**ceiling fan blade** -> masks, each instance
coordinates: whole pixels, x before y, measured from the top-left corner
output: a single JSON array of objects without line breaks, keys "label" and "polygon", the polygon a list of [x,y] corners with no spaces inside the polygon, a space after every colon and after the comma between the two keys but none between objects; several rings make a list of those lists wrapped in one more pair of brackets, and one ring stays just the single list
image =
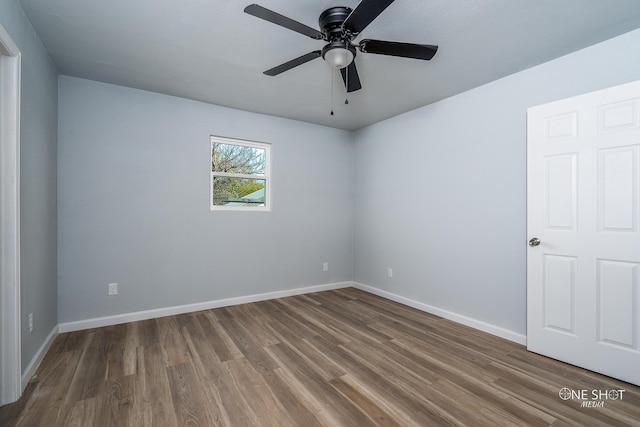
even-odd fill
[{"label": "ceiling fan blade", "polygon": [[362,52],[411,58],[426,60],[430,60],[436,53],[439,46],[396,42],[376,40],[365,39],[360,42],[358,47]]},{"label": "ceiling fan blade", "polygon": [[363,30],[395,0],[362,0],[350,14],[343,23],[343,27],[355,34],[359,33]]},{"label": "ceiling fan blade", "polygon": [[347,67],[341,69],[342,78],[345,83],[345,87],[347,88],[347,92],[353,92],[361,89],[362,88],[361,84],[355,63],[353,60]]},{"label": "ceiling fan blade", "polygon": [[315,29],[298,22],[256,4],[251,4],[244,9],[244,12],[283,27],[297,32],[315,39],[323,39],[323,34]]},{"label": "ceiling fan blade", "polygon": [[263,72],[269,76],[275,76],[286,71],[310,61],[317,58],[321,56],[321,51],[317,50],[306,54]]}]

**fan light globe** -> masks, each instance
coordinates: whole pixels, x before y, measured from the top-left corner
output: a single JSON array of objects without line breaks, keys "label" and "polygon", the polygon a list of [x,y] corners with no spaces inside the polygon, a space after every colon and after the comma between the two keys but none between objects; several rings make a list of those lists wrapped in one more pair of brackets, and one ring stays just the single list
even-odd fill
[{"label": "fan light globe", "polygon": [[340,69],[344,68],[350,64],[353,61],[354,57],[353,53],[349,49],[339,47],[335,47],[335,48],[328,50],[325,54],[323,59],[331,66],[335,68]]}]

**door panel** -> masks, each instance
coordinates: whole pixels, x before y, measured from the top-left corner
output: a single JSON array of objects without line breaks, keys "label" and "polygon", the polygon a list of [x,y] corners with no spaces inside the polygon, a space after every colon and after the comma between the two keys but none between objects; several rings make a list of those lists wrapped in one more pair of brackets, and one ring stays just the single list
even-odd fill
[{"label": "door panel", "polygon": [[577,153],[564,154],[549,156],[545,156],[545,196],[544,200],[545,222],[545,228],[550,229],[575,231],[576,227],[577,211]]},{"label": "door panel", "polygon": [[640,97],[635,99],[627,100],[598,107],[598,114],[599,118],[598,125],[598,132],[603,133],[621,131],[627,130],[640,127]]},{"label": "door panel", "polygon": [[545,327],[558,330],[575,335],[575,315],[577,259],[573,257],[553,255],[544,255],[544,267]]},{"label": "door panel", "polygon": [[605,342],[626,348],[638,350],[637,332],[638,326],[638,319],[634,318],[638,311],[635,295],[638,291],[638,263],[634,263],[604,260],[598,260],[598,287],[599,341]]},{"label": "door panel", "polygon": [[538,238],[541,244],[529,247],[527,262],[527,343],[529,350],[640,385],[640,286],[638,282],[640,277],[640,81],[532,108],[528,112],[528,239]]},{"label": "door panel", "polygon": [[547,142],[555,140],[560,140],[568,138],[574,138],[577,134],[577,121],[578,117],[577,112],[571,112],[569,113],[545,118],[546,134],[546,138]]},{"label": "door panel", "polygon": [[599,231],[615,231],[638,232],[638,214],[639,204],[637,187],[638,178],[639,145],[624,147],[598,150],[598,189]]}]

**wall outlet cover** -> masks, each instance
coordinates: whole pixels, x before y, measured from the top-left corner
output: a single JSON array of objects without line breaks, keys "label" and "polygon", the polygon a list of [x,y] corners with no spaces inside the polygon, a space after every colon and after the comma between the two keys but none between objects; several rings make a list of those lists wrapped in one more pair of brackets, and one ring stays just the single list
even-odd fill
[{"label": "wall outlet cover", "polygon": [[117,295],[118,293],[118,283],[109,283],[108,286],[108,295],[110,296]]}]

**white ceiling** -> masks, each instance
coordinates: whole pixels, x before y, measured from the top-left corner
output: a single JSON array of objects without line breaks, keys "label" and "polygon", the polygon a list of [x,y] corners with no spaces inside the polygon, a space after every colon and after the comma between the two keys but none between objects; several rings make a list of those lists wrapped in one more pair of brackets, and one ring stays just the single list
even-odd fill
[{"label": "white ceiling", "polygon": [[253,2],[317,29],[317,18],[322,11],[333,6],[356,7],[358,0],[143,0],[21,0],[22,5],[61,74],[163,93],[245,110],[353,130],[442,99],[640,27],[640,0],[397,0],[363,31],[360,38],[367,38],[439,45],[439,51],[431,61],[358,53],[356,60],[363,89],[349,94],[349,105],[344,104],[345,92],[341,77],[335,71],[334,104],[335,115],[331,117],[332,71],[324,61],[317,59],[274,77],[264,76],[263,71],[321,47],[323,43],[244,13],[243,8]]}]

